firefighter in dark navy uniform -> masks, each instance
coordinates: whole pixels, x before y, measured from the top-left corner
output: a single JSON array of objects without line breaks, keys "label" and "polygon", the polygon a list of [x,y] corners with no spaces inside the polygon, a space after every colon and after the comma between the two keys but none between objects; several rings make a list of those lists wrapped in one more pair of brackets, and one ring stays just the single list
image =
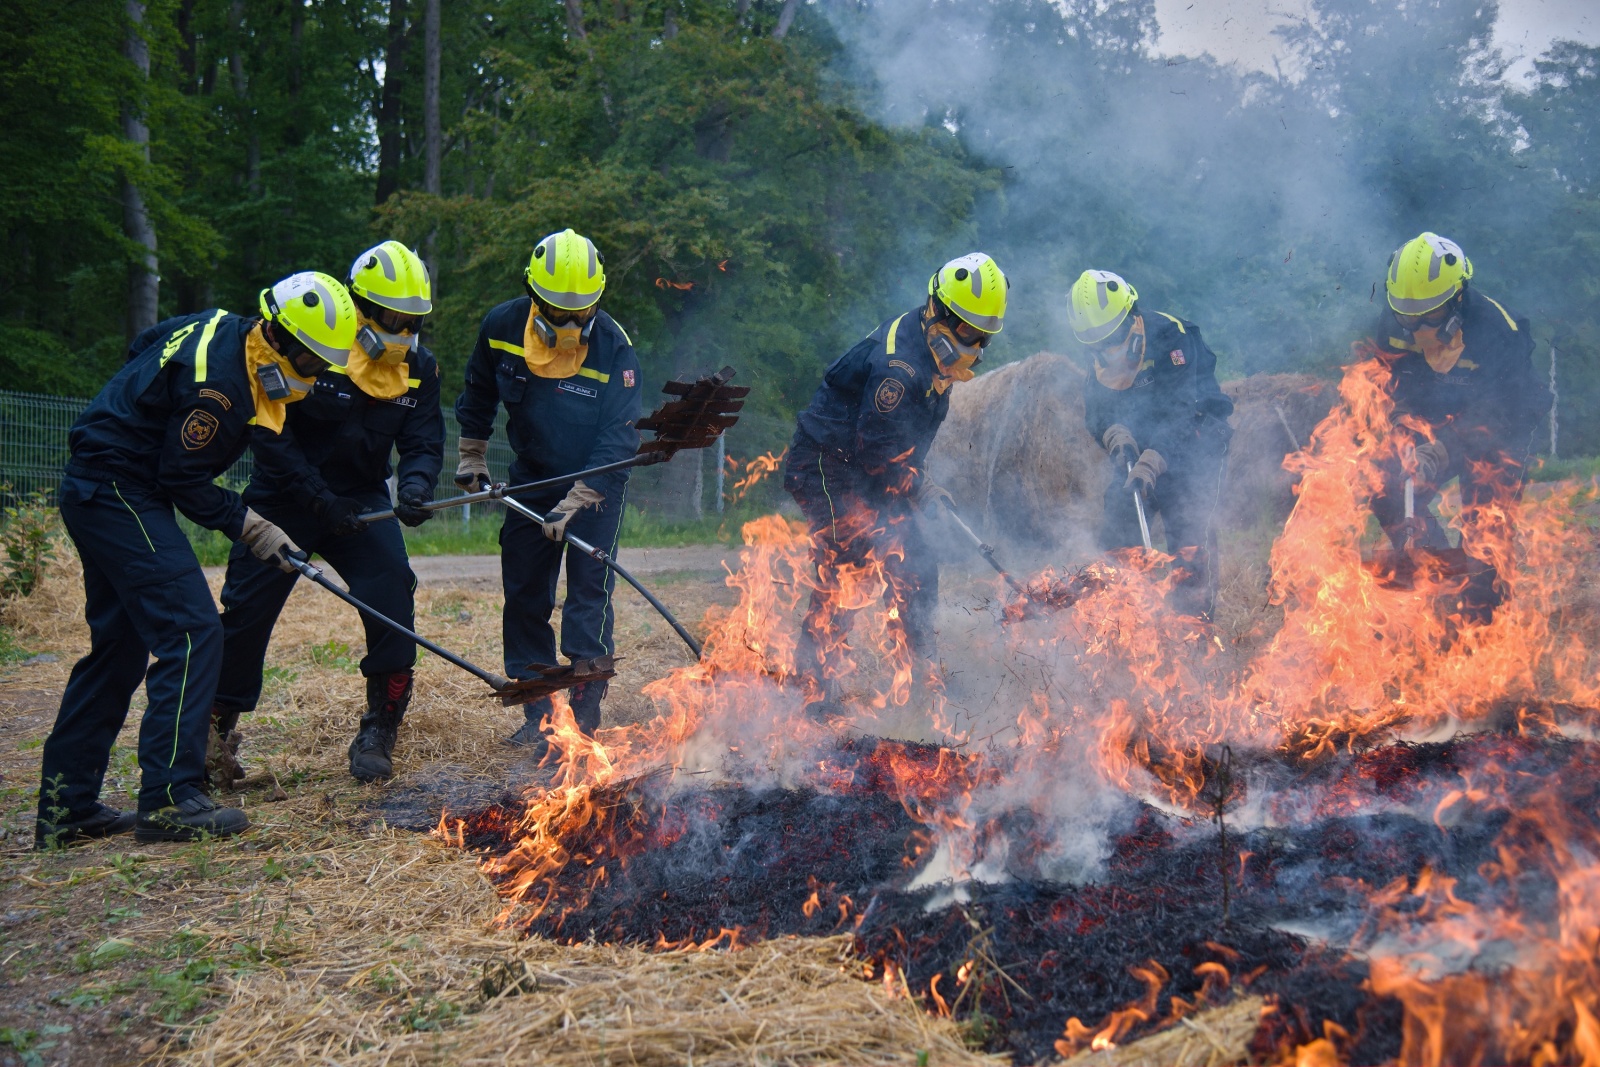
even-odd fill
[{"label": "firefighter in dark navy uniform", "polygon": [[1116,273],[1086,269],[1068,292],[1068,320],[1076,338],[1093,353],[1094,367],[1084,391],[1086,424],[1091,435],[1107,450],[1113,470],[1105,495],[1099,542],[1106,550],[1143,545],[1133,493],[1141,494],[1149,520],[1160,514],[1169,552],[1178,559],[1182,572],[1169,601],[1179,613],[1209,619],[1214,609],[1217,569],[1214,519],[1221,492],[1233,406],[1216,381],[1216,358],[1194,324],[1159,311],[1142,310],[1136,290]]},{"label": "firefighter in dark navy uniform", "polygon": [[932,516],[949,494],[926,474],[926,456],[948,411],[951,383],[970,380],[982,350],[1002,328],[1009,282],[996,263],[986,254],[973,253],[948,262],[930,278],[926,304],[884,323],[829,366],[808,407],[800,413],[785,465],[784,484],[810,522],[818,576],[796,653],[796,670],[813,689],[812,715],[834,712],[839,694],[830,654],[842,641],[850,620],[837,601],[839,567],[877,560],[883,564],[889,597],[909,650],[925,662],[936,659],[935,613],[938,593],[938,563],[915,516],[919,508]]},{"label": "firefighter in dark navy uniform", "polygon": [[[304,396],[322,365],[344,362],[356,330],[356,310],[342,284],[324,274],[304,273],[288,277],[263,293],[261,320],[214,310],[164,321],[136,338],[124,367],[106,386],[69,431],[70,457],[60,491],[61,515],[82,561],[92,650],[72,670],[54,727],[44,746],[36,848],[132,830],[140,841],[187,840],[237,833],[249,825],[242,811],[215,806],[204,791],[206,736],[220,664],[222,629],[207,582],[173,510],[240,543],[259,559],[289,570],[286,554],[298,551],[284,531],[213,481],[244,452],[252,426],[281,430],[288,403]],[[142,778],[136,819],[98,801],[111,750],[142,679],[149,701],[141,722],[138,755]]]},{"label": "firefighter in dark navy uniform", "polygon": [[[1473,265],[1456,242],[1427,231],[1404,244],[1391,256],[1386,275],[1387,308],[1381,313],[1376,334],[1378,353],[1390,366],[1395,426],[1408,425],[1414,429],[1409,456],[1398,456],[1386,466],[1384,487],[1372,502],[1373,511],[1395,547],[1447,548],[1449,542],[1429,507],[1447,482],[1458,477],[1468,532],[1474,509],[1493,504],[1511,504],[1521,498],[1534,429],[1549,406],[1549,391],[1536,379],[1531,358],[1534,345],[1529,322],[1469,285]],[[1480,558],[1464,587],[1459,605],[1464,621],[1488,622],[1500,600],[1495,569]],[[1416,521],[1408,525],[1404,512],[1404,481],[1408,473],[1414,478]],[[1466,534],[1461,548],[1471,557],[1472,547]]]},{"label": "firefighter in dark navy uniform", "polygon": [[[390,509],[390,453],[398,452],[394,510],[399,520],[415,527],[432,516],[421,506],[430,502],[441,469],[444,431],[437,363],[417,339],[424,317],[432,311],[430,279],[423,261],[408,247],[391,239],[364,252],[353,262],[347,282],[361,322],[346,365],[324,367],[306,401],[290,410],[283,433],[255,432],[255,475],[243,495],[244,502],[284,529],[302,548],[326,558],[360,600],[409,628],[413,625],[415,585],[399,523],[392,519],[363,524],[358,514]],[[237,545],[230,557],[222,594],[224,643],[208,769],[216,785],[244,776],[236,758],[240,714],[254,709],[261,694],[263,664],[273,628],[298,576],[264,565]],[[416,648],[412,641],[363,616],[367,650],[359,665],[367,683],[367,704],[349,751],[351,775],[365,783],[390,777],[397,734],[411,698]]]},{"label": "firefighter in dark navy uniform", "polygon": [[[606,284],[602,257],[593,242],[569,229],[544,237],[534,248],[523,278],[527,294],[494,307],[483,320],[456,409],[461,432],[456,484],[474,490],[490,483],[487,448],[497,408],[504,404],[513,459],[510,476],[513,483],[541,480],[623,460],[637,453],[641,407],[638,358],[625,331],[598,306]],[[542,527],[509,510],[499,536],[505,600],[503,634],[506,674],[515,680],[533,677],[532,665],[556,663],[556,641],[550,622],[564,553],[568,591],[562,609],[560,653],[574,661],[613,653],[613,574],[602,563],[563,544],[567,530],[591,544],[615,553],[629,471],[623,470],[518,499],[548,519]],[[574,686],[569,697],[578,726],[591,735],[599,726],[606,681]],[[541,729],[553,705],[547,696],[524,706],[525,720],[510,742],[542,750],[548,741]]]}]

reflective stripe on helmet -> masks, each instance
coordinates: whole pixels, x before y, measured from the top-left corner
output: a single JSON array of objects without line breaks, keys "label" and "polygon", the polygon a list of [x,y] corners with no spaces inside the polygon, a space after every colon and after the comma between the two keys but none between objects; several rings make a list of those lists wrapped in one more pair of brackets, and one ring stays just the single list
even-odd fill
[{"label": "reflective stripe on helmet", "polygon": [[963,309],[958,305],[951,305],[951,309],[964,321],[976,328],[984,332],[993,334],[1001,331],[1003,324],[1002,317],[979,315]]},{"label": "reflective stripe on helmet", "polygon": [[1407,315],[1422,315],[1437,309],[1453,298],[1458,290],[1453,289],[1441,295],[1422,298],[1401,298],[1389,293],[1388,300],[1389,304],[1397,313]]},{"label": "reflective stripe on helmet", "polygon": [[585,294],[574,292],[562,292],[549,289],[530,278],[528,282],[541,299],[566,311],[575,311],[582,310],[598,302],[602,293]]}]

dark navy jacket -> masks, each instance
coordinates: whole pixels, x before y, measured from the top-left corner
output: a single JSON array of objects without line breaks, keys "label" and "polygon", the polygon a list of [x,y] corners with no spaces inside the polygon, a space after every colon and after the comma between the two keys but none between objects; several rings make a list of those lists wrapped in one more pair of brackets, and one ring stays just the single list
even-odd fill
[{"label": "dark navy jacket", "polygon": [[1091,366],[1084,393],[1086,426],[1097,442],[1101,442],[1108,427],[1121,423],[1131,431],[1140,449],[1154,449],[1170,462],[1181,461],[1187,449],[1192,448],[1198,423],[1207,415],[1225,424],[1234,407],[1215,379],[1216,358],[1195,325],[1158,311],[1141,311],[1146,329],[1145,356],[1130,388],[1118,390],[1105,386],[1095,377]]},{"label": "dark navy jacket", "polygon": [[390,454],[398,449],[397,479],[400,490],[415,489],[431,500],[441,470],[444,433],[438,366],[430,351],[421,345],[408,356],[409,391],[389,401],[364,394],[340,368],[328,367],[318,377],[310,395],[288,407],[284,432],[278,435],[258,426],[251,437],[257,470],[243,496],[246,501],[283,499],[305,508],[315,498],[381,492],[390,473]]},{"label": "dark navy jacket", "polygon": [[808,407],[800,413],[792,451],[801,457],[809,450],[830,453],[855,470],[859,492],[915,493],[924,477],[926,455],[949,409],[949,393],[932,389],[937,363],[928,345],[916,310],[882,324],[829,366]]},{"label": "dark navy jacket", "polygon": [[1479,453],[1503,447],[1520,458],[1527,450],[1533,430],[1550,405],[1549,390],[1535,377],[1531,357],[1534,346],[1528,319],[1515,317],[1496,301],[1468,287],[1461,310],[1464,351],[1450,372],[1438,374],[1427,362],[1421,348],[1387,309],[1380,316],[1377,335],[1380,352],[1390,364],[1396,418],[1407,414],[1425,420],[1453,453],[1460,449]]},{"label": "dark navy jacket", "polygon": [[129,348],[126,362],[70,429],[68,474],[114,484],[130,506],[173,506],[192,521],[235,540],[240,535],[246,510],[239,495],[213,483],[244,452],[255,413],[245,356],[245,338],[258,321],[215,309],[164,321],[142,332]]},{"label": "dark navy jacket", "polygon": [[[515,456],[510,475],[512,483],[540,480],[626,459],[637,452],[640,433],[634,428],[642,410],[639,362],[627,334],[603,311],[597,312],[584,365],[570,378],[550,379],[533,375],[523,357],[523,339],[531,302],[525,295],[497,306],[485,317],[466,370],[465,387],[455,406],[462,438],[488,440],[498,404],[506,407],[509,440]],[[585,480],[590,486],[612,498],[626,486],[628,470]]]}]

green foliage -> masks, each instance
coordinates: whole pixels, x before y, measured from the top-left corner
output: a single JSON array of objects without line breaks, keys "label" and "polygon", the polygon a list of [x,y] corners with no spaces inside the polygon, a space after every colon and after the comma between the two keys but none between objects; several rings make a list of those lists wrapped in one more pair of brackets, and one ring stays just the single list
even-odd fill
[{"label": "green foliage", "polygon": [[314,664],[346,673],[355,673],[359,663],[351,655],[350,645],[331,637],[323,644],[312,647],[310,656]]},{"label": "green foliage", "polygon": [[[48,565],[56,560],[55,544],[60,532],[57,514],[50,505],[47,493],[36,492],[0,508],[0,596],[0,600],[30,596],[42,578]],[[8,486],[0,484],[0,497],[9,498]]]}]

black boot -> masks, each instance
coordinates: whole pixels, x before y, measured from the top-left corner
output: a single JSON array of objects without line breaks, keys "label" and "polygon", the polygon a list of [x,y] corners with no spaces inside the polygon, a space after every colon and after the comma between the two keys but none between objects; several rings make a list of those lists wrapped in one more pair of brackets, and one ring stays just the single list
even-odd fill
[{"label": "black boot", "polygon": [[134,829],[135,839],[141,843],[168,841],[193,841],[236,835],[251,825],[244,812],[236,808],[219,807],[203,794],[198,794],[179,804],[152,811],[139,811]]},{"label": "black boot", "polygon": [[134,830],[136,813],[125,813],[99,802],[92,811],[76,817],[58,810],[40,814],[36,822],[34,849],[41,850],[65,847]]},{"label": "black boot", "polygon": [[399,727],[409,704],[413,689],[413,671],[405,670],[370,677],[367,681],[367,710],[361,719],[359,732],[348,748],[350,772],[358,781],[368,783],[392,777],[393,773],[391,758]]},{"label": "black boot", "polygon": [[514,747],[530,749],[529,757],[541,761],[548,750],[548,737],[541,729],[553,707],[549,697],[542,697],[521,706],[526,719],[520,728],[505,742]]},{"label": "black boot", "polygon": [[215,703],[211,712],[211,730],[208,738],[206,758],[206,783],[209,792],[232,788],[233,784],[245,778],[247,773],[237,757],[242,743],[242,734],[236,729],[243,709]]},{"label": "black boot", "polygon": [[581,732],[588,737],[593,737],[599,727],[601,719],[601,704],[608,690],[609,681],[605,680],[578,683],[570,689],[569,699],[576,723]]}]

